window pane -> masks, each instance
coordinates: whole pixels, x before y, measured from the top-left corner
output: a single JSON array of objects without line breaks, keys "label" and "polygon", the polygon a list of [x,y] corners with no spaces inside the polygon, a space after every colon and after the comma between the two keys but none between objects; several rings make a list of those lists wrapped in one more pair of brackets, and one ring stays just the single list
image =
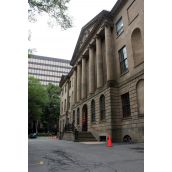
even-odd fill
[{"label": "window pane", "polygon": [[125,46],[119,50],[119,54],[120,64],[121,74],[127,71],[128,71],[128,66],[127,53],[126,46]]},{"label": "window pane", "polygon": [[117,34],[120,34],[123,30],[123,22],[121,17],[116,24],[116,30]]},{"label": "window pane", "polygon": [[130,104],[129,93],[125,93],[127,94],[123,94],[121,97],[122,101],[122,103],[123,117],[127,117],[130,116],[131,112],[130,111]]}]

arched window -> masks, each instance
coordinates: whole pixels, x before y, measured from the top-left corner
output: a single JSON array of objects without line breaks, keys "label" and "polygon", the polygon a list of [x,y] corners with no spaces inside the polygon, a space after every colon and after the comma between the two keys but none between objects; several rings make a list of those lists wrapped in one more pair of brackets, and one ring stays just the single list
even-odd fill
[{"label": "arched window", "polygon": [[131,39],[133,54],[134,62],[134,66],[136,66],[143,62],[143,55],[144,57],[143,53],[144,49],[143,51],[143,46],[141,32],[139,28],[137,28],[132,32]]},{"label": "arched window", "polygon": [[138,107],[138,111],[139,115],[143,115],[144,113],[144,80],[142,79],[143,80],[139,80],[136,86],[137,94],[137,99]]},{"label": "arched window", "polygon": [[101,95],[100,100],[100,120],[104,120],[105,118],[105,96],[103,95]]},{"label": "arched window", "polygon": [[73,124],[75,124],[75,110],[73,110]]},{"label": "arched window", "polygon": [[96,121],[95,116],[95,101],[93,99],[91,102],[91,122],[95,122]]},{"label": "arched window", "polygon": [[77,112],[77,125],[79,125],[80,121],[80,111],[78,107]]}]

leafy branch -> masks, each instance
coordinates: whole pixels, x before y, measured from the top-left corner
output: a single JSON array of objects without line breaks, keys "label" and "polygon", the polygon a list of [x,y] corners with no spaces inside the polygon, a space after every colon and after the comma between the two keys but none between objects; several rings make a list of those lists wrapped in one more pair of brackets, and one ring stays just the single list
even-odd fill
[{"label": "leafy branch", "polygon": [[[67,4],[71,1],[69,0],[28,0],[29,7],[30,7],[28,11],[28,18],[30,22],[35,22],[37,21],[36,16],[37,14],[46,13],[48,14],[50,19],[55,20],[57,24],[61,26],[61,28],[65,30],[66,29],[72,27],[72,21],[70,17],[68,16],[67,11],[68,9]],[[52,24],[52,22],[49,22],[49,24]]]}]

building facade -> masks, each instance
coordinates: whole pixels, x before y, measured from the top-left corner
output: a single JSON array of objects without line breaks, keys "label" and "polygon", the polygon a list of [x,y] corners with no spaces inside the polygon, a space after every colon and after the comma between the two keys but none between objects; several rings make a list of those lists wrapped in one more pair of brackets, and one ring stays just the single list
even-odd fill
[{"label": "building facade", "polygon": [[28,75],[36,78],[44,85],[48,85],[48,83],[51,83],[55,85],[59,85],[60,79],[62,75],[67,75],[71,69],[70,62],[71,61],[63,59],[48,57],[33,55],[31,55],[30,59],[29,57],[28,60]]},{"label": "building facade", "polygon": [[82,28],[70,63],[73,67],[69,74],[66,76],[61,78],[60,85],[62,89],[61,96],[61,110],[59,124],[59,130],[63,131],[66,123],[73,123],[78,131],[90,131],[98,141],[110,134],[114,142],[121,142],[129,138],[134,142],[144,142],[144,0],[118,0],[110,12],[104,10],[97,15]]}]

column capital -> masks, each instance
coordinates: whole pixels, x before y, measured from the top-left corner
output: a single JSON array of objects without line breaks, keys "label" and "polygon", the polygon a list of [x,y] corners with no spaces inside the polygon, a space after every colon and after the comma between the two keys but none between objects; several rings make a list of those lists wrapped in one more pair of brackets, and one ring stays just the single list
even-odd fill
[{"label": "column capital", "polygon": [[75,72],[77,70],[77,66],[75,66],[74,69]]},{"label": "column capital", "polygon": [[98,39],[100,39],[101,38],[100,34],[96,34],[95,38]]},{"label": "column capital", "polygon": [[78,61],[77,65],[80,65],[82,62],[82,55],[81,57]]},{"label": "column capital", "polygon": [[113,28],[113,22],[106,19],[104,22],[104,27],[109,27]]},{"label": "column capital", "polygon": [[82,59],[84,59],[88,56],[84,54],[80,57],[82,57]]},{"label": "column capital", "polygon": [[93,49],[91,48],[93,48],[93,44],[89,44],[88,47],[89,48]]}]

